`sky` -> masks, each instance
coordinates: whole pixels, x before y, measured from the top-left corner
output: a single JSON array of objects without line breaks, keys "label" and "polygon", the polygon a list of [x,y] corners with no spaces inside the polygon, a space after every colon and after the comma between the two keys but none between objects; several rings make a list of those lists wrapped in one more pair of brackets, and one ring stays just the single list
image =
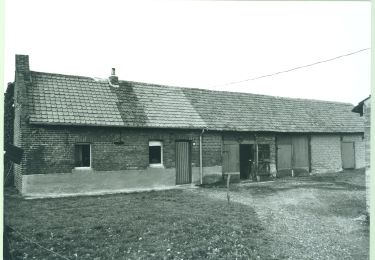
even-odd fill
[{"label": "sky", "polygon": [[[14,64],[15,54],[29,54],[31,70],[63,74],[107,78],[113,67],[121,80],[126,80],[185,87],[190,87],[243,92],[299,98],[306,98],[345,102],[356,104],[370,94],[370,50],[293,71],[255,80],[245,80],[279,72],[325,60],[371,47],[371,2],[342,1],[325,2],[321,1],[262,2],[242,1],[173,1],[65,0],[7,0],[6,4],[5,51],[5,79],[7,83],[14,80]],[[228,84],[240,81],[245,82]]]}]

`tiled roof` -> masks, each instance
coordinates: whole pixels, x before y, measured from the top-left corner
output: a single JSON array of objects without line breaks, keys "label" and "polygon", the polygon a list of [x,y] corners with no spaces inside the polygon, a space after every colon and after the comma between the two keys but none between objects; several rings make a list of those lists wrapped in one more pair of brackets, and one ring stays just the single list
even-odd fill
[{"label": "tiled roof", "polygon": [[120,81],[119,87],[113,87],[105,80],[96,80],[92,78],[36,72],[32,72],[32,84],[30,93],[32,97],[32,108],[30,112],[30,123],[40,124],[67,125],[115,126],[128,127],[167,128],[199,129],[206,128],[213,130],[296,132],[363,132],[363,120],[358,114],[351,112],[353,105],[346,103],[276,97],[261,95],[165,86],[125,81]]}]

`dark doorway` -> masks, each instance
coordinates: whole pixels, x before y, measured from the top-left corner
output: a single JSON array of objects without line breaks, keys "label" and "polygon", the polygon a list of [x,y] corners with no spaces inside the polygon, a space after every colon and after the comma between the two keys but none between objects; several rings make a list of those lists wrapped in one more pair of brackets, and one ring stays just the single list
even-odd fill
[{"label": "dark doorway", "polygon": [[75,147],[75,167],[91,167],[91,151],[90,144],[76,144]]},{"label": "dark doorway", "polygon": [[253,169],[252,168],[254,160],[254,148],[253,144],[241,144],[240,147],[240,178],[243,179],[249,179],[251,174],[250,174]]}]

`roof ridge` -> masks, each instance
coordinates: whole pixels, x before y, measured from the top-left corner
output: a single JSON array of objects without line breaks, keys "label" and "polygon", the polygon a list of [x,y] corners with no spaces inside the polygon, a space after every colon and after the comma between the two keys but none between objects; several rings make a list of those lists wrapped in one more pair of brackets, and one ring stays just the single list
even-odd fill
[{"label": "roof ridge", "polygon": [[354,106],[352,103],[346,102],[335,101],[323,100],[313,99],[301,98],[287,97],[270,95],[253,93],[247,92],[239,92],[223,90],[214,90],[205,88],[193,87],[184,87],[160,84],[142,82],[125,80],[119,80],[119,82],[126,83],[131,83],[149,86],[166,87],[170,88],[174,88],[190,90],[196,90],[210,92],[222,93],[235,94],[242,94],[255,96],[262,97],[276,98],[279,99],[291,100],[295,101],[296,100],[305,101],[318,102],[325,103],[329,103]]},{"label": "roof ridge", "polygon": [[[192,90],[196,90],[206,92],[216,93],[239,94],[250,95],[256,97],[264,97],[280,99],[286,100],[297,101],[316,102],[325,103],[329,103],[343,105],[353,106],[355,105],[348,102],[331,101],[325,100],[312,99],[300,98],[288,97],[269,95],[261,94],[246,92],[239,92],[223,90],[214,90],[205,88],[193,87],[182,87],[180,86],[151,83],[135,81],[127,80],[119,80],[120,83],[130,83],[143,85],[148,86],[152,86],[172,88],[179,89]],[[57,76],[70,77],[85,79],[96,81],[98,81],[94,79],[107,79],[105,78],[93,77],[67,74],[55,73],[35,71],[31,71],[29,72],[40,74]]]}]

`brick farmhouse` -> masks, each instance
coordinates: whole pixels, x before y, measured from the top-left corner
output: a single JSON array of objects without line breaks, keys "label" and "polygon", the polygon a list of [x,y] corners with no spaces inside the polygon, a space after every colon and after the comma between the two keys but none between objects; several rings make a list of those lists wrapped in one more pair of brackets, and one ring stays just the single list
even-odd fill
[{"label": "brick farmhouse", "polygon": [[277,97],[271,96],[156,85],[119,80],[113,70],[110,78],[104,79],[30,71],[28,55],[16,55],[15,81],[9,84],[7,94],[9,109],[14,109],[13,122],[9,123],[12,134],[13,145],[23,149],[22,163],[14,165],[14,184],[24,196],[52,196],[58,194],[87,194],[113,192],[136,189],[154,189],[192,183],[208,183],[221,180],[229,173],[238,179],[257,179],[272,176],[314,174],[351,168],[365,167],[365,150],[363,118],[358,114],[351,112],[353,105],[345,103]]}]

